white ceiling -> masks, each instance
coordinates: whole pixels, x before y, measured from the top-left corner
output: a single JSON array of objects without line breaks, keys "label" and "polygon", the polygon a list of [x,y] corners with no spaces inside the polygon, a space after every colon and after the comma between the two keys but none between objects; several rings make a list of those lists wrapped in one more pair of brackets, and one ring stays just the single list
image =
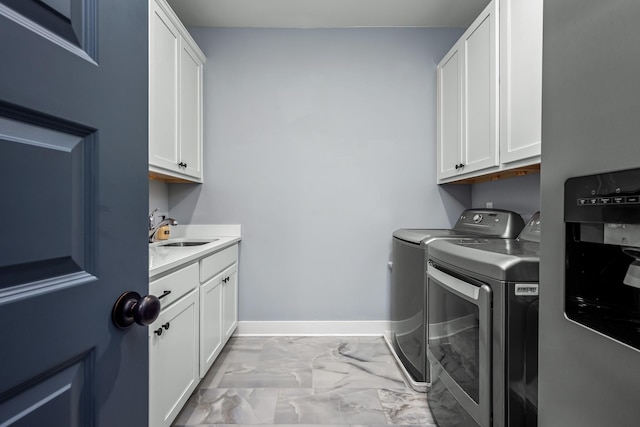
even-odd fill
[{"label": "white ceiling", "polygon": [[489,0],[167,0],[185,26],[236,27],[271,28],[333,28],[356,27],[468,27],[473,20],[489,2]]}]

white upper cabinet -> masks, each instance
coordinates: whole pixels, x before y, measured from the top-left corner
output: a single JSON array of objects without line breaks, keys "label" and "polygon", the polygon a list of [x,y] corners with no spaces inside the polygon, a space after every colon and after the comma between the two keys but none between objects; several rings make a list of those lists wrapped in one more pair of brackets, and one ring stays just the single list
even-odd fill
[{"label": "white upper cabinet", "polygon": [[[180,34],[169,18],[160,7],[151,7],[149,58],[150,62],[149,115],[150,121],[149,126],[150,164],[170,169],[179,163],[179,156],[177,143],[178,129],[178,60],[180,53]],[[156,5],[155,0],[151,4]]]},{"label": "white upper cabinet", "polygon": [[443,59],[437,69],[438,85],[438,169],[438,177],[444,178],[456,175],[461,163],[461,139],[462,129],[461,125],[462,103],[462,85],[461,78],[462,74],[461,55],[458,43]]},{"label": "white upper cabinet", "polygon": [[438,183],[458,181],[477,182],[539,171],[540,157],[542,41],[542,0],[493,0],[477,18],[439,64],[437,69],[438,87]]},{"label": "white upper cabinet", "polygon": [[168,5],[164,0],[150,0],[149,41],[149,168],[151,176],[164,180],[202,182],[202,67],[206,58]]},{"label": "white upper cabinet", "polygon": [[500,46],[500,155],[502,164],[529,159],[537,162],[541,153],[541,111],[542,89],[542,42],[543,0],[518,1],[514,0],[500,0],[500,25],[501,29]]},{"label": "white upper cabinet", "polygon": [[497,57],[497,25],[495,2],[491,2],[471,25],[452,49],[445,56],[437,67],[438,85],[438,181],[498,166],[497,98],[498,94]]},{"label": "white upper cabinet", "polygon": [[181,48],[180,65],[180,109],[179,113],[180,119],[180,160],[184,165],[183,173],[198,179],[202,179],[202,67],[202,63],[196,51],[183,41]]},{"label": "white upper cabinet", "polygon": [[468,173],[498,165],[498,143],[497,120],[498,91],[497,42],[496,36],[497,30],[497,23],[495,7],[495,2],[491,2],[479,16],[465,33],[462,38],[463,66],[463,90],[462,135],[463,149],[462,153],[461,172]]}]

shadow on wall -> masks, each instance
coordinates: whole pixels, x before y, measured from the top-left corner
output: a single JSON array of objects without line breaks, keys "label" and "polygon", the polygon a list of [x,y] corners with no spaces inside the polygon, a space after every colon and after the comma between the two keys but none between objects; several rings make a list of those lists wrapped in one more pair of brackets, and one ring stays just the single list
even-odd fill
[{"label": "shadow on wall", "polygon": [[510,178],[471,185],[471,201],[473,207],[485,207],[487,202],[491,202],[494,208],[510,210],[518,212],[526,222],[536,212],[540,210],[540,174],[531,174],[523,176]]},{"label": "shadow on wall", "polygon": [[170,215],[177,219],[180,224],[210,224],[214,222],[208,221],[204,218],[199,218],[195,217],[195,212],[198,207],[198,203],[202,191],[203,185],[199,184],[169,184],[169,211]]},{"label": "shadow on wall", "polygon": [[472,207],[472,192],[471,185],[467,184],[443,184],[438,186],[439,194],[446,212],[446,214],[451,226],[455,224],[461,212],[464,210]]}]

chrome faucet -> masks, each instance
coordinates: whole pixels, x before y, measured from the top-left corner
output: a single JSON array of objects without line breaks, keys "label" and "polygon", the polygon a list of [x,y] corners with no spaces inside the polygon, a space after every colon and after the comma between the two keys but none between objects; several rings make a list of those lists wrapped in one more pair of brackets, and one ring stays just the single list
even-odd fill
[{"label": "chrome faucet", "polygon": [[161,222],[159,222],[156,226],[155,221],[154,213],[159,209],[156,209],[149,214],[149,242],[151,243],[157,241],[157,233],[161,227],[168,225],[174,226],[179,224],[176,219],[170,218],[163,218]]}]

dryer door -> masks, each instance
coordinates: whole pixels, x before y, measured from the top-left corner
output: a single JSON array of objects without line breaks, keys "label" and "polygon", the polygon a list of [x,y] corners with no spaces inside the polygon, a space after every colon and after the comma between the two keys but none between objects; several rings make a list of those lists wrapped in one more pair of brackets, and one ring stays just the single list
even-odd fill
[{"label": "dryer door", "polygon": [[491,308],[492,290],[486,285],[458,279],[431,262],[428,271],[428,325],[429,329],[428,354],[429,362],[433,364],[432,377],[438,372],[438,380],[442,382],[462,408],[482,427],[489,427],[491,423]]}]

